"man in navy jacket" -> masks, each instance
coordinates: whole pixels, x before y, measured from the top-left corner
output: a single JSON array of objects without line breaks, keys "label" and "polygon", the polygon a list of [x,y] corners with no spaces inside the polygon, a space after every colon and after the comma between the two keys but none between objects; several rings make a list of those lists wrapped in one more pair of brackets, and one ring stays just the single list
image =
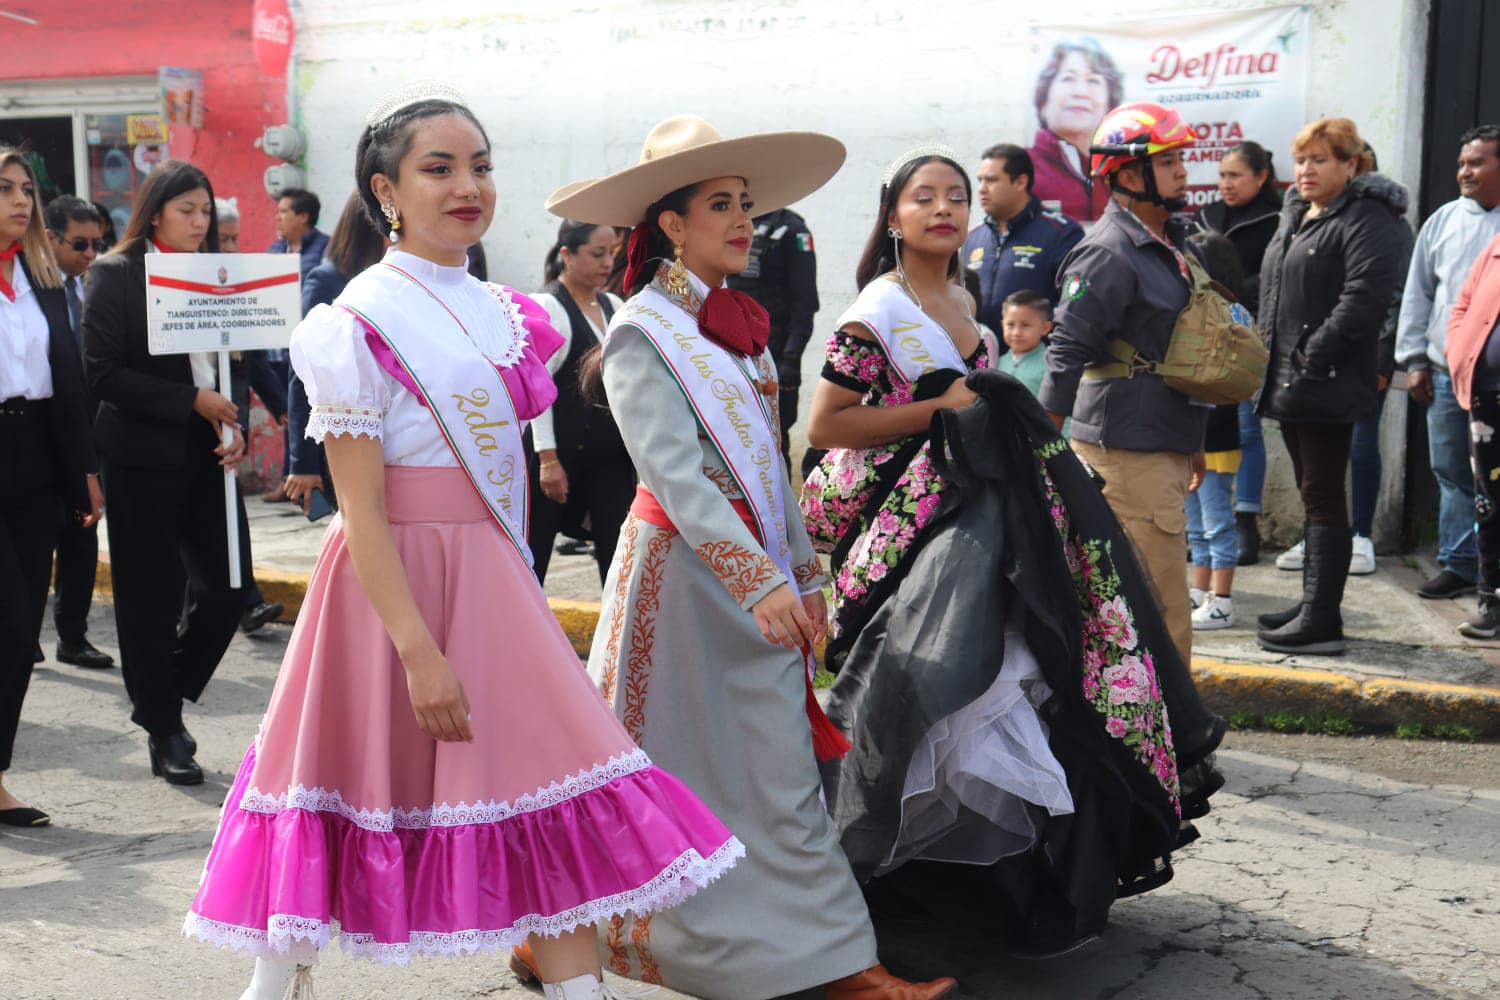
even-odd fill
[{"label": "man in navy jacket", "polygon": [[1045,209],[1041,201],[1030,193],[1035,171],[1029,154],[1018,145],[1000,144],[985,150],[979,170],[978,198],[985,215],[984,221],[969,234],[964,246],[964,263],[978,274],[981,292],[978,319],[994,331],[1000,331],[1002,304],[1009,295],[1020,290],[1034,291],[1057,304],[1059,272],[1063,259],[1083,238],[1083,227],[1059,213]]}]

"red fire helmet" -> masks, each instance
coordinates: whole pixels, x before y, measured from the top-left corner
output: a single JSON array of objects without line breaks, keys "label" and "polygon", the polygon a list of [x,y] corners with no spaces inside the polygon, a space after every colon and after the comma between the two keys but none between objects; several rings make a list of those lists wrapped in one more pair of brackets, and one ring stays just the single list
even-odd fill
[{"label": "red fire helmet", "polygon": [[[1196,140],[1193,132],[1175,109],[1149,102],[1135,102],[1122,105],[1108,112],[1101,121],[1093,138],[1093,145],[1112,145],[1145,144],[1148,156],[1172,149],[1192,146]],[[1096,177],[1105,177],[1139,157],[1132,155],[1094,153],[1091,160],[1091,174]]]}]

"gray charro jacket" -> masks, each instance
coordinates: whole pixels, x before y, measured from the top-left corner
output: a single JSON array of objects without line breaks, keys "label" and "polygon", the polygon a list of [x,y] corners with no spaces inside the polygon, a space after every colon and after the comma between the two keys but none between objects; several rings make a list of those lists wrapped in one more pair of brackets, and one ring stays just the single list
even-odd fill
[{"label": "gray charro jacket", "polygon": [[[1080,381],[1086,364],[1113,361],[1104,346],[1112,338],[1122,338],[1151,360],[1165,357],[1178,316],[1189,300],[1189,287],[1171,250],[1149,232],[1141,222],[1112,199],[1101,218],[1063,262],[1060,303],[1046,358],[1047,372],[1038,397],[1048,412],[1072,416],[1070,437],[1106,447],[1191,454],[1201,451],[1209,408],[1193,404],[1186,396],[1168,388],[1160,377],[1148,374],[1125,378]],[[1184,234],[1169,226],[1168,234],[1180,251],[1189,252]]]}]

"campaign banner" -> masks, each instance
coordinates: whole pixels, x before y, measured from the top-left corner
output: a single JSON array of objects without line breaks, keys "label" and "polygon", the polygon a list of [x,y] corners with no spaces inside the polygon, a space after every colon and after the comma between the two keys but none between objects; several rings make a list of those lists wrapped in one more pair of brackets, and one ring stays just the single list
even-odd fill
[{"label": "campaign banner", "polygon": [[1055,201],[1064,213],[1086,222],[1097,217],[1107,199],[1100,184],[1090,186],[1088,145],[1101,119],[1111,108],[1126,102],[1147,101],[1174,108],[1192,128],[1198,141],[1187,153],[1191,209],[1216,200],[1218,162],[1223,153],[1242,140],[1255,140],[1271,152],[1281,180],[1290,179],[1290,142],[1305,120],[1310,14],[1304,5],[1182,16],[1032,27],[1038,130],[1031,150],[1037,177],[1034,191],[1043,201]]},{"label": "campaign banner", "polygon": [[151,354],[176,354],[203,351],[285,348],[301,316],[300,259],[298,254],[178,253],[146,254],[148,347]]}]

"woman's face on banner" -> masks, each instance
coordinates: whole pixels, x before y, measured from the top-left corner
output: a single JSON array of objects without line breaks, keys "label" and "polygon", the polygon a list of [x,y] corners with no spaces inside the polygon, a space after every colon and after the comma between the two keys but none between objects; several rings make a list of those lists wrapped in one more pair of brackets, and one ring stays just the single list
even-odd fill
[{"label": "woman's face on banner", "polygon": [[1049,129],[1059,134],[1092,134],[1108,108],[1109,85],[1105,77],[1090,67],[1085,54],[1073,50],[1065,56],[1051,85],[1041,111],[1042,120]]}]

